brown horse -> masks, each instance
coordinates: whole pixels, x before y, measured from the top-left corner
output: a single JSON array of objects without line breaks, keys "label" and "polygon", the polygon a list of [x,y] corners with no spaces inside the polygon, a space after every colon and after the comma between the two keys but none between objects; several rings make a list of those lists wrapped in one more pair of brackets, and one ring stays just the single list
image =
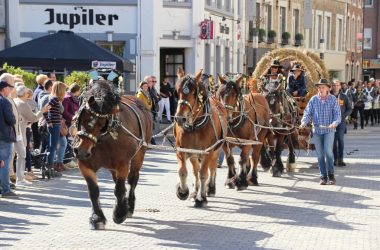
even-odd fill
[{"label": "brown horse", "polygon": [[[217,93],[217,97],[228,111],[228,136],[248,140],[258,140],[261,144],[252,145],[236,144],[229,143],[224,146],[228,167],[229,169],[226,183],[231,189],[236,184],[238,190],[242,190],[248,187],[247,179],[253,185],[258,185],[257,176],[257,165],[260,158],[260,152],[269,131],[265,126],[268,126],[270,109],[266,100],[263,96],[257,93],[253,93],[243,96],[240,84],[243,75],[234,81],[219,77],[220,85]],[[240,165],[240,174],[236,174],[234,159],[231,150],[225,150],[228,145],[231,149],[237,146],[241,149],[239,165]],[[252,148],[251,160],[252,165],[247,178],[247,166],[249,166],[249,155]],[[270,168],[270,162],[265,162],[261,162],[264,168]],[[264,126],[262,127],[257,127],[256,124]]]},{"label": "brown horse", "polygon": [[272,165],[272,173],[273,177],[280,177],[284,170],[281,158],[281,154],[283,150],[284,142],[288,147],[289,152],[287,162],[287,170],[290,172],[294,170],[295,166],[295,155],[294,151],[298,146],[298,131],[296,126],[297,122],[297,107],[291,104],[291,100],[284,89],[284,78],[280,76],[275,83],[276,87],[272,89],[266,89],[264,84],[262,87],[264,95],[268,102],[271,111],[270,116],[271,116],[270,123],[273,128],[273,133],[269,133],[267,140],[270,151],[270,156],[274,162]]},{"label": "brown horse", "polygon": [[[177,157],[179,165],[179,174],[180,182],[177,186],[177,197],[182,200],[188,199],[189,193],[189,189],[187,185],[187,173],[186,162],[188,158],[192,164],[195,181],[194,186],[194,191],[191,196],[195,199],[194,207],[203,207],[207,205],[206,193],[210,196],[215,196],[215,184],[217,161],[220,149],[227,131],[227,115],[226,111],[220,103],[214,98],[208,95],[208,88],[200,81],[202,70],[197,73],[195,77],[187,75],[185,77],[181,67],[178,72],[178,80],[176,84],[176,90],[178,94],[178,104],[175,119],[174,133],[176,141],[176,147],[208,151],[208,154],[177,152]],[[210,170],[210,177],[208,172]]]},{"label": "brown horse", "polygon": [[[86,94],[85,99],[78,113],[77,123],[78,131],[76,134],[74,144],[74,152],[78,160],[79,168],[87,183],[89,195],[92,203],[93,213],[90,219],[90,223],[93,229],[104,229],[106,219],[99,204],[99,190],[96,173],[102,166],[109,170],[115,183],[115,190],[116,202],[113,213],[113,219],[115,223],[119,224],[125,221],[126,217],[131,217],[134,211],[135,205],[135,190],[139,177],[139,172],[142,165],[146,149],[145,145],[149,142],[152,135],[153,122],[151,113],[146,109],[141,101],[132,96],[123,96],[121,99],[113,93],[111,85],[106,81],[97,81]],[[125,181],[127,180],[130,187],[126,197],[126,192]]]}]

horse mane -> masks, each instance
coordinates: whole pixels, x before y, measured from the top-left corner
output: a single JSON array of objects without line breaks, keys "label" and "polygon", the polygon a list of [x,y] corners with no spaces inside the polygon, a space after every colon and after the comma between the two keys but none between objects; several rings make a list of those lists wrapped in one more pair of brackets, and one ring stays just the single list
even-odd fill
[{"label": "horse mane", "polygon": [[93,108],[95,112],[101,113],[102,114],[106,114],[110,113],[113,108],[117,105],[119,104],[120,98],[118,94],[113,92],[112,83],[111,81],[104,80],[100,80],[94,82],[91,88],[86,94],[87,99],[91,98],[93,96],[95,99],[96,106],[95,104],[91,105],[91,108]]},{"label": "horse mane", "polygon": [[227,94],[229,90],[229,88],[233,88],[236,92],[238,95],[239,93],[239,89],[237,85],[234,81],[230,80],[224,80],[220,85],[219,87],[216,95],[217,97],[218,98]]}]

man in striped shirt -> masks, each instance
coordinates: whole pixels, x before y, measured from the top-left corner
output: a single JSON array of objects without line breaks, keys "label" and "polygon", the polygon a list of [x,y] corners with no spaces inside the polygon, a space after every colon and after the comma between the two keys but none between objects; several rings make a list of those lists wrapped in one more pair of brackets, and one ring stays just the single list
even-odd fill
[{"label": "man in striped shirt", "polygon": [[341,121],[341,111],[336,98],[330,94],[330,85],[329,81],[325,79],[321,79],[316,85],[318,88],[318,94],[311,98],[304,112],[303,119],[302,117],[300,128],[306,127],[308,123],[313,122],[313,143],[314,143],[317,155],[320,174],[320,184],[325,185],[328,183],[334,185],[336,182],[334,174],[333,155],[333,145],[336,127],[338,126]]}]

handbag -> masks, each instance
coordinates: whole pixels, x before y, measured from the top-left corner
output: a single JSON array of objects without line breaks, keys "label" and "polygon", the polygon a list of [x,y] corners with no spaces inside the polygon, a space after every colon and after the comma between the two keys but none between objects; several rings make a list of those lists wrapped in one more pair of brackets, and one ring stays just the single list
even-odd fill
[{"label": "handbag", "polygon": [[66,124],[64,119],[62,119],[61,122],[60,132],[60,136],[63,137],[67,136],[69,131],[68,132],[68,128]]}]

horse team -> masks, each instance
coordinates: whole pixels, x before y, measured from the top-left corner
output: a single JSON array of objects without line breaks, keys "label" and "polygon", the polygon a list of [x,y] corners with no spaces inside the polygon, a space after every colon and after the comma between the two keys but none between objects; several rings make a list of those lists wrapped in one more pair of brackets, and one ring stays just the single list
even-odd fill
[{"label": "horse team", "polygon": [[[175,147],[185,149],[193,149],[193,151],[180,150],[176,151],[179,180],[176,190],[177,197],[182,200],[193,198],[195,207],[205,207],[207,203],[207,196],[214,196],[216,191],[216,178],[217,162],[221,149],[225,153],[228,166],[226,187],[244,190],[250,185],[258,185],[257,174],[257,166],[259,161],[265,170],[272,168],[273,176],[280,176],[284,169],[281,159],[281,153],[285,143],[289,149],[288,164],[288,172],[295,168],[294,150],[297,146],[298,136],[296,112],[281,87],[267,94],[251,93],[243,96],[241,83],[243,76],[233,79],[219,76],[219,90],[215,93],[210,93],[210,88],[202,80],[202,69],[195,76],[185,75],[180,67],[176,87],[178,98],[178,105],[175,116],[174,130]],[[90,224],[93,229],[104,229],[106,219],[100,206],[96,172],[102,167],[109,170],[115,183],[115,191],[116,201],[113,213],[114,222],[120,224],[133,215],[135,204],[135,191],[146,150],[152,134],[153,121],[150,113],[139,99],[132,96],[124,96],[120,97],[113,92],[112,86],[105,81],[96,81],[87,92],[76,119],[77,132],[73,146],[80,170],[86,181],[93,210],[90,219]],[[194,189],[191,193],[187,182],[188,170],[186,166],[187,162],[191,162],[194,179]],[[232,152],[233,147],[240,148],[239,166],[237,172]],[[239,141],[254,141],[259,143],[239,143]],[[226,138],[236,138],[233,142],[224,140]],[[127,179],[128,188],[124,185]]]}]

